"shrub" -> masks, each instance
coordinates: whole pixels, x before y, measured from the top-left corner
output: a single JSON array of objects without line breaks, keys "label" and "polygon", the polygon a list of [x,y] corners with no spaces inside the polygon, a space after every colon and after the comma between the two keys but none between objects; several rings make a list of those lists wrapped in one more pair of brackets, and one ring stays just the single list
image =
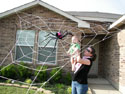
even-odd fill
[{"label": "shrub", "polygon": [[68,94],[71,94],[72,93],[72,89],[73,88],[69,87],[67,89]]},{"label": "shrub", "polygon": [[[1,71],[2,67],[1,65],[0,67],[0,75],[2,75]],[[0,76],[0,81],[2,79]]]},{"label": "shrub", "polygon": [[70,72],[68,72],[65,77],[65,81],[64,79],[65,82],[63,82],[69,85],[71,84],[72,78]]},{"label": "shrub", "polygon": [[56,92],[56,94],[68,94],[66,93],[67,91],[65,89],[65,85],[63,84],[57,83],[59,84],[55,84]]},{"label": "shrub", "polygon": [[[59,68],[56,69],[53,69],[51,70],[50,75],[52,77],[52,76],[55,76],[52,78],[51,82],[59,82],[62,76],[62,71],[61,70],[60,71],[58,71],[59,70]],[[58,71],[58,72],[57,72]]]},{"label": "shrub", "polygon": [[[25,66],[27,66],[27,64],[22,62],[20,63],[22,66],[17,66],[18,69],[19,77],[20,80],[23,80],[27,78],[30,78],[32,76],[32,71],[26,68]],[[24,66],[24,67],[23,66]]]},{"label": "shrub", "polygon": [[[0,70],[3,68],[2,67],[2,66],[0,66]],[[1,75],[1,71],[0,71],[0,75]]]},{"label": "shrub", "polygon": [[40,69],[44,71],[39,71],[41,72],[37,71],[35,71],[34,76],[36,76],[38,72],[39,72],[39,76],[38,74],[36,81],[41,82],[42,81],[43,82],[47,80],[47,70],[46,72],[47,66],[43,66],[42,69],[41,69],[41,66],[39,66],[35,69],[40,70]]},{"label": "shrub", "polygon": [[[23,80],[27,78],[30,78],[32,74],[32,72],[28,69],[24,67],[22,67],[27,65],[23,63],[23,62],[19,63],[24,66],[22,66],[12,64],[8,66],[7,67],[3,66],[3,69],[2,69],[0,74],[5,77],[13,79]],[[4,67],[5,67],[5,68],[4,69]]]},{"label": "shrub", "polygon": [[27,79],[26,78],[25,83],[30,84],[32,83],[32,80],[31,79]]},{"label": "shrub", "polygon": [[3,69],[1,71],[1,75],[8,78],[17,79],[19,76],[18,70],[16,66],[13,64],[9,65],[9,66],[5,68],[3,66]]},{"label": "shrub", "polygon": [[61,89],[65,87],[64,84],[55,84],[56,88]]},{"label": "shrub", "polygon": [[6,79],[6,83],[11,83],[12,80],[8,79],[7,81]]}]

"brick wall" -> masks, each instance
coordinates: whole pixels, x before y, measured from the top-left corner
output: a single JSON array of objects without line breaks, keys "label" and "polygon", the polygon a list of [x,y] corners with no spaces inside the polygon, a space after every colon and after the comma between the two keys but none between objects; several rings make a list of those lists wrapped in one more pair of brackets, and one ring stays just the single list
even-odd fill
[{"label": "brick wall", "polygon": [[[15,18],[13,17],[9,18],[9,17],[6,19],[7,18],[0,20],[0,62],[4,64],[6,63],[4,62],[10,63],[8,62],[12,62],[11,55],[13,54],[14,54],[14,53],[11,52],[14,51],[15,46],[14,48],[14,46],[16,37],[16,29]],[[10,54],[11,53],[13,53],[12,54]],[[5,57],[5,61],[4,59]]]},{"label": "brick wall", "polygon": [[[124,78],[125,72],[125,63],[124,65],[125,61],[125,37],[124,39],[125,33],[125,29],[122,29],[124,30],[120,30],[122,31],[116,34],[114,34],[114,36],[109,39],[105,40],[104,42],[100,43],[100,51],[99,66],[99,75],[101,75],[101,76],[106,78],[107,79],[111,82],[113,86],[121,91],[120,88],[120,87],[124,88],[123,87],[125,88],[125,76]],[[124,90],[125,90],[125,89],[121,89]]]},{"label": "brick wall", "polygon": [[118,41],[120,48],[119,53],[120,51],[119,64],[119,89],[120,91],[125,93],[125,25],[123,31],[122,29],[120,33],[118,33]]},{"label": "brick wall", "polygon": [[[52,31],[59,31],[59,29],[64,30],[68,30],[72,29],[77,26],[77,23],[74,22],[56,13],[45,8],[41,6],[36,6],[29,9],[24,10],[24,11],[17,14],[13,14],[1,19],[0,20],[0,59],[1,65],[6,65],[12,63],[13,63],[15,56],[15,50],[16,34],[17,30],[24,29],[34,30],[38,32],[41,30],[49,30],[48,27],[48,26],[50,27]],[[61,56],[59,55],[64,55],[68,49],[69,48],[69,44],[67,44],[64,42],[61,43],[57,42],[60,44],[58,44],[57,65],[54,65],[54,67],[57,66],[61,66],[65,64],[65,63],[69,61],[64,59],[66,56]],[[70,63],[63,68],[66,72],[67,71],[71,72],[71,67]],[[71,39],[69,36],[66,40],[66,41],[70,43]],[[66,50],[62,49],[62,43]],[[42,19],[37,18],[39,17],[34,16],[36,15],[42,18]],[[80,36],[82,34],[80,33],[76,33]],[[74,29],[73,32],[76,32],[76,29]],[[33,58],[37,58],[36,55],[34,55],[35,57]],[[31,23],[29,23],[25,22],[27,21]],[[21,21],[21,25],[20,23]],[[45,23],[46,22],[48,23]]]}]

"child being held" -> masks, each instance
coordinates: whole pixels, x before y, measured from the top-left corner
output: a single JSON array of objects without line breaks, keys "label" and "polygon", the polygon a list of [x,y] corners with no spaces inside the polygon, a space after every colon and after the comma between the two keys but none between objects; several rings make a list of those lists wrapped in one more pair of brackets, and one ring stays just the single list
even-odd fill
[{"label": "child being held", "polygon": [[80,57],[80,46],[79,41],[77,37],[78,36],[73,36],[72,38],[72,42],[70,47],[67,53],[69,53],[67,54],[71,56],[71,58],[70,59],[72,67],[72,71],[75,71],[75,65],[77,62],[77,61]]}]

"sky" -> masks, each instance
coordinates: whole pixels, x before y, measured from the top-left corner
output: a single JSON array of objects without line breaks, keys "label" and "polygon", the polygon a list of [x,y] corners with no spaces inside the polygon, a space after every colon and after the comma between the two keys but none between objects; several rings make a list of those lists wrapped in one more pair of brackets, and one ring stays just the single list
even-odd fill
[{"label": "sky", "polygon": [[[119,14],[125,14],[125,0],[41,0],[51,5],[64,11],[81,11],[96,12],[114,13]],[[4,12],[11,9],[15,8],[30,2],[35,1],[33,0],[0,0],[0,13]]]}]

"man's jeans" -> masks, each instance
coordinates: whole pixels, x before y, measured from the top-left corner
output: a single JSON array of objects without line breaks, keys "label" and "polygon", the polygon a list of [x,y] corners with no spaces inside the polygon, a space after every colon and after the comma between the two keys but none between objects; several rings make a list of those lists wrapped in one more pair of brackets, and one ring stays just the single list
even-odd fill
[{"label": "man's jeans", "polygon": [[81,84],[76,81],[72,81],[72,94],[86,94],[88,90],[88,85],[86,84]]}]

